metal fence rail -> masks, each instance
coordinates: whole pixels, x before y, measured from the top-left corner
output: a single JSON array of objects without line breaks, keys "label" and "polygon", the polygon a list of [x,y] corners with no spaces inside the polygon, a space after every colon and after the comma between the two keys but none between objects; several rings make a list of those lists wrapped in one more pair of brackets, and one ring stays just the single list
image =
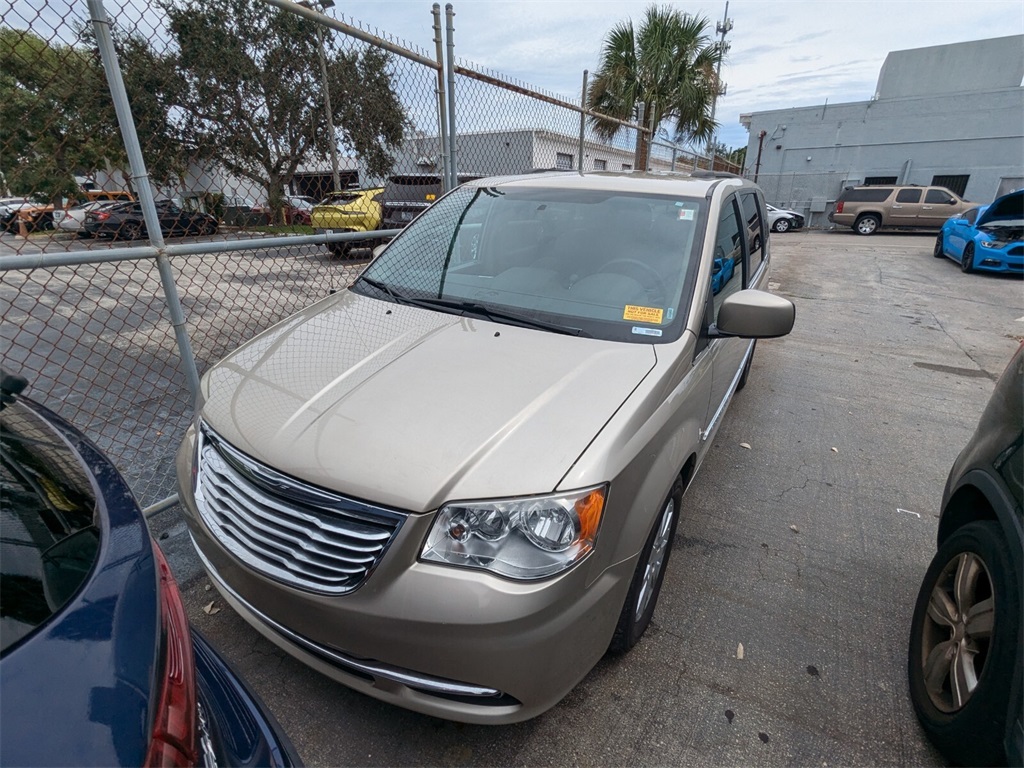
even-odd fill
[{"label": "metal fence rail", "polygon": [[[0,202],[0,355],[4,368],[29,378],[29,393],[83,428],[122,470],[141,503],[153,511],[167,507],[174,495],[174,454],[192,418],[197,376],[234,347],[307,305],[349,285],[370,256],[369,247],[398,232],[382,229],[386,204],[379,192],[390,176],[433,175],[447,189],[462,175],[520,173],[549,168],[621,170],[632,166],[637,125],[626,123],[614,142],[600,141],[589,129],[580,97],[551,95],[455,58],[453,8],[434,5],[431,52],[326,10],[323,1],[247,0],[234,17],[220,13],[222,0],[189,0],[105,8],[102,1],[14,0],[0,15],[0,196],[22,199]],[[706,160],[655,140],[650,166],[657,169],[706,167]]]}]

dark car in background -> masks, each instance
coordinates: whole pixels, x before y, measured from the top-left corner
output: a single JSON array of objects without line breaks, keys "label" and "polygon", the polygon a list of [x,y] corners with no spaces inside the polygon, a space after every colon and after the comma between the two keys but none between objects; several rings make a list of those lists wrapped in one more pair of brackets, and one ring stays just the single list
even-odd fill
[{"label": "dark car in background", "polygon": [[157,766],[183,765],[284,766],[299,764],[294,749],[271,715],[200,634],[190,628],[179,590],[135,500],[115,468],[83,435],[57,415],[19,394],[26,381],[3,375],[0,409],[0,604],[3,610],[0,625],[0,764],[5,766],[56,765]]},{"label": "dark car in background", "polygon": [[[439,174],[405,174],[388,177],[381,196],[382,217],[380,229],[399,229],[404,227],[419,214],[444,194],[442,178]],[[482,177],[478,175],[467,174],[458,176],[459,185]]]},{"label": "dark car in background", "polygon": [[1018,190],[998,198],[989,205],[974,208],[946,220],[938,236],[932,254],[937,258],[947,257],[959,263],[965,273],[980,271],[1003,273],[1024,273],[1024,190]]},{"label": "dark car in background", "polygon": [[[146,236],[147,232],[141,205],[137,202],[131,202],[100,210],[87,213],[85,217],[84,228],[93,237],[107,237],[115,239],[135,240]],[[184,210],[171,200],[162,200],[155,203],[163,236],[184,235],[208,235],[216,233],[218,229],[218,221],[214,216],[201,212]]]},{"label": "dark car in background", "polygon": [[913,705],[926,734],[948,759],[963,765],[1024,764],[1022,629],[1022,583],[1024,579],[1022,522],[1024,459],[1024,347],[1022,343],[996,385],[975,432],[954,463],[946,483],[938,529],[938,550],[925,574],[914,612],[908,655],[909,688]]}]

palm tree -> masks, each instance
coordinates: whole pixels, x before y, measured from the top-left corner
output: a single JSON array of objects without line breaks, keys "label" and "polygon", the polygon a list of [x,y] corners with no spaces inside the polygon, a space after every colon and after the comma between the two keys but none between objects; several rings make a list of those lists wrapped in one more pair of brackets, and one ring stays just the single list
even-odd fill
[{"label": "palm tree", "polygon": [[[607,35],[601,55],[600,65],[588,90],[588,105],[591,110],[622,120],[632,121],[639,117],[641,105],[644,123],[656,130],[663,121],[674,121],[674,139],[681,142],[694,141],[707,142],[713,137],[716,125],[711,116],[713,103],[719,88],[716,66],[723,55],[721,47],[710,35],[711,27],[706,17],[689,15],[667,6],[650,5],[646,10],[640,28],[635,31],[632,21],[619,22]],[[591,125],[600,137],[611,140],[621,127],[618,123],[591,117]],[[637,168],[646,168],[649,149],[649,134],[640,131],[637,138]]]}]

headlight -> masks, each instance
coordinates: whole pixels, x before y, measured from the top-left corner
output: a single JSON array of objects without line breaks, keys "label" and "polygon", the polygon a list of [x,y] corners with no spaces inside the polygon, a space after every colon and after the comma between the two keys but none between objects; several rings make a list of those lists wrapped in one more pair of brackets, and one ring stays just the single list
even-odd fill
[{"label": "headlight", "polygon": [[607,486],[602,486],[560,494],[511,499],[449,503],[439,510],[421,553],[421,560],[486,570],[515,579],[534,579],[546,577],[567,569],[583,558],[593,549],[605,505]]},{"label": "headlight", "polygon": [[1004,247],[1008,245],[1008,241],[992,240],[981,240],[981,245],[986,248],[995,249],[999,249]]}]

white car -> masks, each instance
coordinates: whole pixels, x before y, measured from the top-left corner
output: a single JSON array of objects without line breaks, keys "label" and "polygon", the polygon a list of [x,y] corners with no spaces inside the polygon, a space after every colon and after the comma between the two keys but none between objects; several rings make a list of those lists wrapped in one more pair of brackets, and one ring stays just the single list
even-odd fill
[{"label": "white car", "polygon": [[767,214],[771,231],[780,233],[802,228],[805,223],[805,219],[803,215],[797,212],[790,210],[777,208],[769,204],[766,204]]},{"label": "white car", "polygon": [[104,200],[105,201],[95,201],[79,204],[65,210],[57,209],[53,213],[55,228],[63,232],[71,232],[76,233],[81,237],[90,237],[91,235],[84,227],[85,217],[87,213],[121,203]]}]

